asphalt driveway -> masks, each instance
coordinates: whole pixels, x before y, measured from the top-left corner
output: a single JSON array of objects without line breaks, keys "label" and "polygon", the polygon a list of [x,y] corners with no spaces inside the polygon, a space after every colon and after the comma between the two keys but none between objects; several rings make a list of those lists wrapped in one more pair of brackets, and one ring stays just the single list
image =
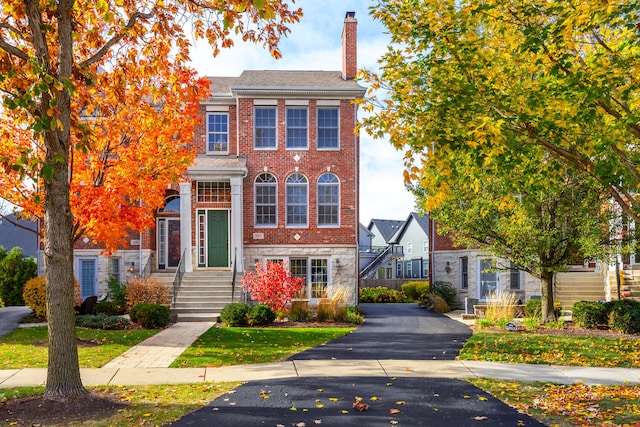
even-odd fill
[{"label": "asphalt driveway", "polygon": [[442,315],[421,309],[415,304],[361,304],[362,308],[365,312],[366,322],[354,332],[322,345],[292,356],[289,360],[381,360],[385,359],[408,360],[454,360],[467,339],[471,336],[472,332],[468,326]]},{"label": "asphalt driveway", "polygon": [[[302,377],[255,381],[251,381],[220,397],[201,409],[178,420],[173,426],[206,426],[227,427],[236,426],[309,427],[314,425],[347,427],[392,426],[431,426],[435,427],[498,426],[545,426],[534,419],[519,412],[465,381],[434,378],[391,378],[359,376],[357,360],[382,360],[387,359],[410,360],[453,360],[472,332],[467,326],[441,315],[425,311],[412,304],[363,304],[367,321],[353,333],[291,357],[291,360],[319,360],[334,359],[353,360],[353,375],[337,377],[328,371],[325,377]],[[359,411],[352,406],[358,397],[369,406],[367,410]]]}]

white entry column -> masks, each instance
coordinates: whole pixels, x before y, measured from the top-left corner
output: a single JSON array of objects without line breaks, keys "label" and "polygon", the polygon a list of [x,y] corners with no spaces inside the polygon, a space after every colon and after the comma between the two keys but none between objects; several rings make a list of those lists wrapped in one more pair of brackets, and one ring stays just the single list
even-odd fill
[{"label": "white entry column", "polygon": [[179,184],[180,194],[180,246],[181,254],[185,254],[183,261],[185,272],[193,272],[192,251],[192,218],[191,195],[191,190],[192,186],[191,182],[182,182]]},{"label": "white entry column", "polygon": [[242,177],[235,176],[230,178],[231,192],[231,240],[232,244],[231,251],[231,261],[236,263],[236,271],[239,273],[244,271],[243,262],[243,194]]}]

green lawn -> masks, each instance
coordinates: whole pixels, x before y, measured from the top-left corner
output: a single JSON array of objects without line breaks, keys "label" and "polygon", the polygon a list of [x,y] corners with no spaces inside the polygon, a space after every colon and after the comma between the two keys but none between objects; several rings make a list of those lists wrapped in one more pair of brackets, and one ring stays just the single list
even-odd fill
[{"label": "green lawn", "polygon": [[173,367],[210,367],[279,361],[293,354],[329,341],[351,332],[356,328],[240,328],[214,327],[205,333],[170,366]]},{"label": "green lawn", "polygon": [[578,366],[640,368],[640,339],[567,336],[504,332],[477,331],[466,343],[459,356],[463,360],[471,360],[516,363],[547,364]]},{"label": "green lawn", "polygon": [[[99,330],[76,328],[76,334],[79,341],[78,351],[79,357],[80,368],[99,368],[128,349],[158,332],[158,330]],[[0,369],[43,368],[47,367],[48,350],[47,343],[47,326],[36,326],[38,327],[19,328],[0,339]]]}]

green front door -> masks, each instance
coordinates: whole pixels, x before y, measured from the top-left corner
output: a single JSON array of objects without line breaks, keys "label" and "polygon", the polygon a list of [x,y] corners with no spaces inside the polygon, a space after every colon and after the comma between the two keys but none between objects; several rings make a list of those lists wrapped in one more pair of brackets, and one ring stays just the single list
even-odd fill
[{"label": "green front door", "polygon": [[228,218],[228,210],[209,210],[207,213],[207,267],[229,267],[229,241]]}]

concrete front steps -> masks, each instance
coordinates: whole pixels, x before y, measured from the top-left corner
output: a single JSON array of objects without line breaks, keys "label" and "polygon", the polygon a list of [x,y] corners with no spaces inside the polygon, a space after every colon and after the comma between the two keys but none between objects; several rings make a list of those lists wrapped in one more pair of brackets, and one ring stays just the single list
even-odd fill
[{"label": "concrete front steps", "polygon": [[[180,288],[171,305],[173,313],[179,322],[218,322],[220,313],[225,306],[232,302],[232,273],[225,271],[221,272],[215,271],[197,271],[184,274]],[[151,276],[166,283],[173,294],[173,272],[169,280],[164,276],[168,273],[155,273]],[[236,301],[238,301],[241,293],[241,275],[236,275]]]},{"label": "concrete front steps", "polygon": [[[624,299],[628,299],[638,301],[640,302],[640,267],[634,265],[634,269],[627,269],[623,270],[624,284],[621,284],[621,294]],[[617,293],[617,288],[613,291]]]},{"label": "concrete front steps", "polygon": [[562,309],[564,312],[571,311],[574,303],[580,301],[594,301],[605,300],[605,286],[602,276],[596,272],[564,272],[557,274],[554,299],[562,304]]}]

